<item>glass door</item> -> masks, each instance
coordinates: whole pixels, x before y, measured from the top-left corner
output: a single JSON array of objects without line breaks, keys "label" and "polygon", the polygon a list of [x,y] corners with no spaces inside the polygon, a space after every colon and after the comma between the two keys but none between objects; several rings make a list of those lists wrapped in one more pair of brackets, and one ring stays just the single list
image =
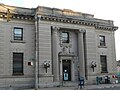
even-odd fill
[{"label": "glass door", "polygon": [[63,81],[71,81],[71,60],[64,60],[62,61],[63,67]]}]

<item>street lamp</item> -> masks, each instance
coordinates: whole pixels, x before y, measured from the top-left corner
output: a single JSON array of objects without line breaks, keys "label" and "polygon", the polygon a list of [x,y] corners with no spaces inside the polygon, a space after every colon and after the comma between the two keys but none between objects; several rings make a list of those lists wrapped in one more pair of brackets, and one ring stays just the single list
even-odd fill
[{"label": "street lamp", "polygon": [[50,61],[46,61],[48,60],[44,61],[44,64],[43,62],[44,66],[45,70],[46,68],[46,74],[47,72],[47,68],[50,68]]},{"label": "street lamp", "polygon": [[94,73],[94,68],[97,66],[95,61],[92,61],[91,63],[91,67],[93,70]]}]

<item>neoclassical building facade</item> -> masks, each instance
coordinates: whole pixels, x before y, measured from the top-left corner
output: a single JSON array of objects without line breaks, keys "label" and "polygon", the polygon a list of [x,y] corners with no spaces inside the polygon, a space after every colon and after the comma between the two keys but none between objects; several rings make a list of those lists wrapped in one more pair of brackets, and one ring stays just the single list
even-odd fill
[{"label": "neoclassical building facade", "polygon": [[[73,11],[68,9],[61,10],[61,9],[45,7],[38,6],[37,8],[26,8],[11,6],[0,4],[0,86],[34,86],[39,87],[62,86],[73,86],[78,84],[78,79],[80,76],[85,78],[85,84],[96,84],[96,77],[98,76],[102,77],[106,76],[110,76],[116,73],[116,64],[115,45],[115,41],[114,34],[118,27],[114,26],[113,21],[94,18],[94,15],[78,12]],[[8,8],[10,12],[10,21],[6,21],[7,16],[7,12]]]}]

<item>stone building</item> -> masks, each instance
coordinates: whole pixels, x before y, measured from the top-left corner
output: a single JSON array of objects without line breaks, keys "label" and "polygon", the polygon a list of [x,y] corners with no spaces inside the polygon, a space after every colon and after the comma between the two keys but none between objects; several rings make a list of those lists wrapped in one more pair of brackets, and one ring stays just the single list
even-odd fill
[{"label": "stone building", "polygon": [[[45,7],[38,6],[37,8],[25,8],[0,4],[0,86],[35,86],[43,87],[58,86],[70,86],[77,85],[79,76],[85,77],[85,84],[96,84],[96,76],[100,76],[102,77],[106,75],[110,76],[116,72],[116,64],[115,47],[115,43],[114,32],[119,28],[113,25],[113,21],[109,20],[105,20],[94,18],[94,15],[78,12],[73,11],[68,9],[61,10],[61,9]],[[6,18],[8,18],[7,15],[9,16],[11,20],[7,22]],[[9,9],[10,15],[7,14]]]}]

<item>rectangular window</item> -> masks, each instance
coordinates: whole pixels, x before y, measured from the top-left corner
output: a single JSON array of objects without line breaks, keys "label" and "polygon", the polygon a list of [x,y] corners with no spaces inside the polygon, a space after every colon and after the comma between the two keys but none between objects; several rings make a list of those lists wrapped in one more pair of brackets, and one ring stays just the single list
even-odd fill
[{"label": "rectangular window", "polygon": [[69,32],[62,32],[62,43],[69,43]]},{"label": "rectangular window", "polygon": [[105,55],[100,55],[101,67],[101,73],[107,73],[108,72],[107,69],[107,56]]},{"label": "rectangular window", "polygon": [[14,27],[14,40],[23,40],[23,28]]},{"label": "rectangular window", "polygon": [[100,35],[99,38],[100,42],[100,46],[105,46],[105,36]]},{"label": "rectangular window", "polygon": [[13,53],[13,75],[23,75],[23,53]]}]

